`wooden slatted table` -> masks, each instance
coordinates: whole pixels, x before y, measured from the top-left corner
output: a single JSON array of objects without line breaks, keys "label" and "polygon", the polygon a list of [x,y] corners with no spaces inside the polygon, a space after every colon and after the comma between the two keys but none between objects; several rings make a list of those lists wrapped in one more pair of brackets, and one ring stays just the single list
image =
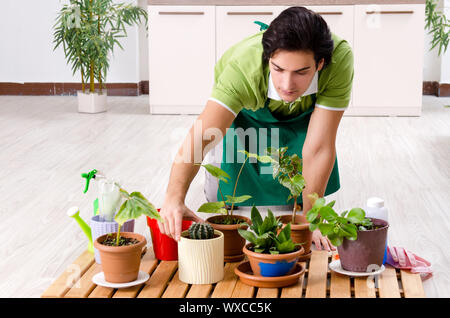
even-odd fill
[{"label": "wooden slatted table", "polygon": [[93,255],[87,251],[82,254],[53,283],[41,296],[47,298],[63,297],[70,298],[179,298],[300,298],[329,298],[376,298],[425,297],[425,295],[420,276],[404,270],[398,270],[388,265],[383,273],[376,279],[372,279],[368,281],[367,277],[354,278],[338,274],[328,269],[328,265],[331,259],[326,251],[313,251],[311,259],[305,263],[306,269],[296,285],[283,288],[256,288],[242,283],[234,273],[234,269],[239,263],[225,263],[225,274],[224,279],[216,284],[208,285],[189,285],[182,282],[178,279],[177,261],[159,261],[155,259],[152,248],[142,258],[140,270],[148,272],[150,276],[149,280],[141,285],[123,289],[115,289],[98,286],[92,282],[92,277],[101,271],[101,266],[95,263]]}]

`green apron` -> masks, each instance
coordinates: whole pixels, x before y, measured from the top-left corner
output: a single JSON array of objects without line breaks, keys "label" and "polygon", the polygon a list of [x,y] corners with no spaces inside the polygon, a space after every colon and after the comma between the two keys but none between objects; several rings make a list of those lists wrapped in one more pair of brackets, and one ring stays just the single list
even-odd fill
[{"label": "green apron", "polygon": [[[302,159],[302,150],[305,140],[310,117],[315,105],[316,94],[312,94],[313,103],[310,108],[296,117],[283,120],[275,118],[268,107],[270,99],[266,99],[265,106],[255,111],[244,109],[240,111],[223,139],[223,153],[221,167],[231,178],[228,183],[220,182],[220,188],[223,194],[232,196],[235,182],[241,168],[243,160],[237,161],[239,156],[242,160],[243,156],[238,150],[244,150],[265,156],[264,149],[271,146],[271,133],[277,133],[270,128],[278,128],[279,142],[278,147],[288,147],[287,155],[295,153]],[[251,195],[252,198],[235,206],[268,206],[293,204],[293,200],[287,201],[290,191],[275,180],[271,173],[261,173],[261,167],[265,166],[270,168],[271,165],[258,162],[251,163],[248,159],[242,170],[236,190],[236,196]],[[331,194],[337,191],[340,187],[337,158],[327,184],[325,195]],[[249,138],[232,132],[238,128],[242,128],[244,132],[249,128],[255,128],[257,133],[260,128],[266,128],[267,134],[256,133],[258,143],[252,147],[249,143]],[[217,194],[217,200],[221,201],[222,197],[218,189]],[[302,196],[298,196],[297,202],[302,205]],[[263,145],[260,150],[260,137],[264,138]],[[227,154],[227,148],[233,150]]]}]

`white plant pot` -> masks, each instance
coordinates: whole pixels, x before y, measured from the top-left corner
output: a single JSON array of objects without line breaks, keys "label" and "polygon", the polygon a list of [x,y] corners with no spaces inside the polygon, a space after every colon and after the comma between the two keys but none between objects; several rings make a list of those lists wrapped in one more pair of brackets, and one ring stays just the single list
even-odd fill
[{"label": "white plant pot", "polygon": [[92,93],[84,93],[81,91],[77,91],[78,107],[78,112],[83,113],[96,113],[105,112],[107,109],[107,101],[106,99],[107,95],[107,91],[104,89],[101,94],[97,93],[98,92]]},{"label": "white plant pot", "polygon": [[183,282],[189,284],[213,284],[223,279],[224,275],[224,236],[222,232],[215,230],[214,233],[220,236],[206,240],[196,240],[183,237],[183,234],[186,235],[188,231],[183,232],[178,243],[178,263],[179,279]]}]

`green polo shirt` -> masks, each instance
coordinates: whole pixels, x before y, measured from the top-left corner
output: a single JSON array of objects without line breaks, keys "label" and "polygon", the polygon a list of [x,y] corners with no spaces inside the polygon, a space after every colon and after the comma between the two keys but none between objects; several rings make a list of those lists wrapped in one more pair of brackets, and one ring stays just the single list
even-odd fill
[{"label": "green polo shirt", "polygon": [[[265,31],[261,31],[237,43],[226,51],[215,65],[214,82],[211,98],[237,115],[243,108],[255,111],[263,107],[268,96],[269,78],[269,64],[264,65],[262,59],[263,50],[262,37]],[[352,50],[348,43],[334,34],[332,34],[334,45],[331,63],[326,67],[318,72],[317,89],[316,95],[317,99],[315,106],[332,110],[345,110],[348,106],[350,101],[353,78],[353,55]],[[281,100],[271,99],[268,107],[275,116],[280,118],[296,116],[313,106],[312,94],[297,99],[294,103],[287,103]]]}]

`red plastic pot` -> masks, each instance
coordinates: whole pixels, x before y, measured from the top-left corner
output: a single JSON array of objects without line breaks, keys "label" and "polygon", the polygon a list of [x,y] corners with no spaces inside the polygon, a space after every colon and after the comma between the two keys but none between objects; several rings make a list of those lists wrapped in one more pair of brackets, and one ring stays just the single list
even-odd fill
[{"label": "red plastic pot", "polygon": [[[147,217],[147,223],[150,229],[155,257],[160,260],[169,261],[178,260],[178,243],[173,239],[166,235],[161,233],[158,224],[157,220]],[[182,220],[182,231],[187,230],[193,222],[186,220]]]}]

